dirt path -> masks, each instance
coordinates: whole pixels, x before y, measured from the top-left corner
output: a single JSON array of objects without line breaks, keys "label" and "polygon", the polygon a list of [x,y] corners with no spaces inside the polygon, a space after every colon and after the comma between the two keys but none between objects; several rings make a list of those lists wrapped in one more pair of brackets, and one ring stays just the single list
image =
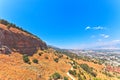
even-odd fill
[{"label": "dirt path", "polygon": [[75,80],[75,78],[68,73],[70,72],[67,72],[67,75],[73,80]]}]

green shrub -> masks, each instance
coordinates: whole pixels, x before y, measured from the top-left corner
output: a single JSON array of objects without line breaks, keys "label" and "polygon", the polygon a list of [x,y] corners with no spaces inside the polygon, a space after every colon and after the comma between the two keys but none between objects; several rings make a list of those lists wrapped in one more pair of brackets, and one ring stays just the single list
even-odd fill
[{"label": "green shrub", "polygon": [[27,54],[24,54],[23,56],[23,60],[25,63],[29,63],[30,61]]},{"label": "green shrub", "polygon": [[98,75],[94,72],[89,73],[94,77],[96,77]]},{"label": "green shrub", "polygon": [[56,72],[56,73],[53,74],[52,77],[54,80],[60,79],[61,77],[61,75],[60,74]]},{"label": "green shrub", "polygon": [[90,72],[91,70],[91,68],[86,64],[80,64],[80,67],[86,71],[86,72]]},{"label": "green shrub", "polygon": [[65,75],[64,80],[68,80],[68,76],[67,78]]},{"label": "green shrub", "polygon": [[38,60],[36,59],[31,60],[33,61],[33,62],[38,64]]},{"label": "green shrub", "polygon": [[72,67],[75,69],[77,69],[77,65],[76,65]]},{"label": "green shrub", "polygon": [[120,79],[120,76],[116,77],[119,79]]},{"label": "green shrub", "polygon": [[41,56],[43,55],[39,53],[38,55]]},{"label": "green shrub", "polygon": [[31,64],[31,62],[28,62],[28,64]]},{"label": "green shrub", "polygon": [[83,80],[80,74],[78,72],[78,80]]},{"label": "green shrub", "polygon": [[43,52],[41,52],[37,54],[40,56],[42,56]]},{"label": "green shrub", "polygon": [[0,19],[0,23],[6,25],[10,24],[9,23],[9,22],[3,19]]},{"label": "green shrub", "polygon": [[57,64],[59,60],[59,58],[56,58],[54,60]]},{"label": "green shrub", "polygon": [[90,67],[86,64],[80,64],[80,67],[88,73],[95,77],[98,75],[94,72],[93,73],[93,68]]},{"label": "green shrub", "polygon": [[71,70],[67,71],[71,74],[74,72]]},{"label": "green shrub", "polygon": [[102,73],[105,74],[107,76],[112,77],[114,76],[110,73],[105,71],[105,72]]},{"label": "green shrub", "polygon": [[77,74],[75,70],[71,70],[67,71],[70,72],[68,73],[74,76],[76,76],[76,74]]},{"label": "green shrub", "polygon": [[61,54],[59,54],[58,57],[61,58],[64,56]]}]

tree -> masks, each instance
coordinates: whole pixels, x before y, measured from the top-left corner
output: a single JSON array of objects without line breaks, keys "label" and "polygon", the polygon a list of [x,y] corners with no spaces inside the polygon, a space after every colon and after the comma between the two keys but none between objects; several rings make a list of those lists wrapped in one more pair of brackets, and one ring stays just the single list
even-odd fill
[{"label": "tree", "polygon": [[76,74],[77,74],[75,70],[71,70],[67,71],[70,72],[68,73],[74,76],[76,76]]},{"label": "tree", "polygon": [[37,59],[33,59],[33,62],[38,64],[38,60]]},{"label": "tree", "polygon": [[37,54],[40,56],[42,56],[43,52],[41,52]]},{"label": "tree", "polygon": [[94,77],[96,77],[98,75],[94,72],[89,73]]},{"label": "tree", "polygon": [[60,59],[56,58],[54,60],[57,64],[59,60]]},{"label": "tree", "polygon": [[24,54],[23,56],[23,60],[25,63],[29,63],[30,61],[27,54]]},{"label": "tree", "polygon": [[65,75],[64,80],[68,80],[68,76],[67,78]]},{"label": "tree", "polygon": [[74,65],[73,68],[76,69],[77,69],[77,65]]},{"label": "tree", "polygon": [[7,22],[9,21],[3,20],[5,19],[0,19],[0,23],[6,25],[10,24]]},{"label": "tree", "polygon": [[94,71],[93,73],[93,68],[90,67],[86,64],[80,64],[80,67],[88,73],[89,73],[93,76],[96,77],[97,75]]},{"label": "tree", "polygon": [[91,68],[86,64],[80,64],[81,68],[85,70],[86,72],[90,72],[91,70]]},{"label": "tree", "polygon": [[83,80],[80,74],[78,74],[78,80]]},{"label": "tree", "polygon": [[52,76],[52,78],[56,80],[61,78],[61,75],[59,73],[55,72]]}]

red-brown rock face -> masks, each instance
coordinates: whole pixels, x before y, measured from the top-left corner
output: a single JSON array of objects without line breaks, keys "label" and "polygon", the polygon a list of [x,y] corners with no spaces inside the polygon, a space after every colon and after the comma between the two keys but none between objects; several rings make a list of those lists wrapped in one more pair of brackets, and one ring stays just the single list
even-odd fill
[{"label": "red-brown rock face", "polygon": [[41,40],[40,40],[33,36],[17,29],[15,28],[14,28],[6,29],[8,28],[4,25],[0,24],[0,46],[4,46],[8,47],[11,51],[18,51],[18,52],[31,55],[36,52],[38,48],[42,49],[46,49],[47,47],[47,45]]}]

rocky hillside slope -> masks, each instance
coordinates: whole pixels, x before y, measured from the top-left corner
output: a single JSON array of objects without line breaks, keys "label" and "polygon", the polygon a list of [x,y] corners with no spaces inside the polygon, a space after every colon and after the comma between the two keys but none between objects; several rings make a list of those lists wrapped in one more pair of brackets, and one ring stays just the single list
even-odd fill
[{"label": "rocky hillside slope", "polygon": [[13,24],[9,23],[8,22],[4,20],[0,20],[0,51],[3,53],[8,53],[14,51],[22,53],[31,55],[37,51],[37,49],[46,49],[47,47],[46,43],[41,40],[35,36],[30,33],[26,31],[21,28],[17,27]]},{"label": "rocky hillside slope", "polygon": [[[0,79],[3,80],[73,80],[71,79],[76,80],[120,80],[115,76],[117,75],[114,75],[110,77],[108,74],[109,73],[104,73],[104,65],[95,64],[95,63],[82,60],[78,59],[73,59],[61,53],[54,51],[56,50],[50,49],[46,49],[48,50],[39,50],[34,54],[31,56],[26,56],[26,58],[24,57],[25,55],[15,52],[12,53],[8,55],[4,54],[0,54],[0,64],[3,64],[1,65],[0,66]],[[88,66],[85,66],[86,64]],[[91,73],[92,70],[92,75]],[[82,66],[83,64],[84,66]],[[94,74],[96,75],[93,75]]]}]

